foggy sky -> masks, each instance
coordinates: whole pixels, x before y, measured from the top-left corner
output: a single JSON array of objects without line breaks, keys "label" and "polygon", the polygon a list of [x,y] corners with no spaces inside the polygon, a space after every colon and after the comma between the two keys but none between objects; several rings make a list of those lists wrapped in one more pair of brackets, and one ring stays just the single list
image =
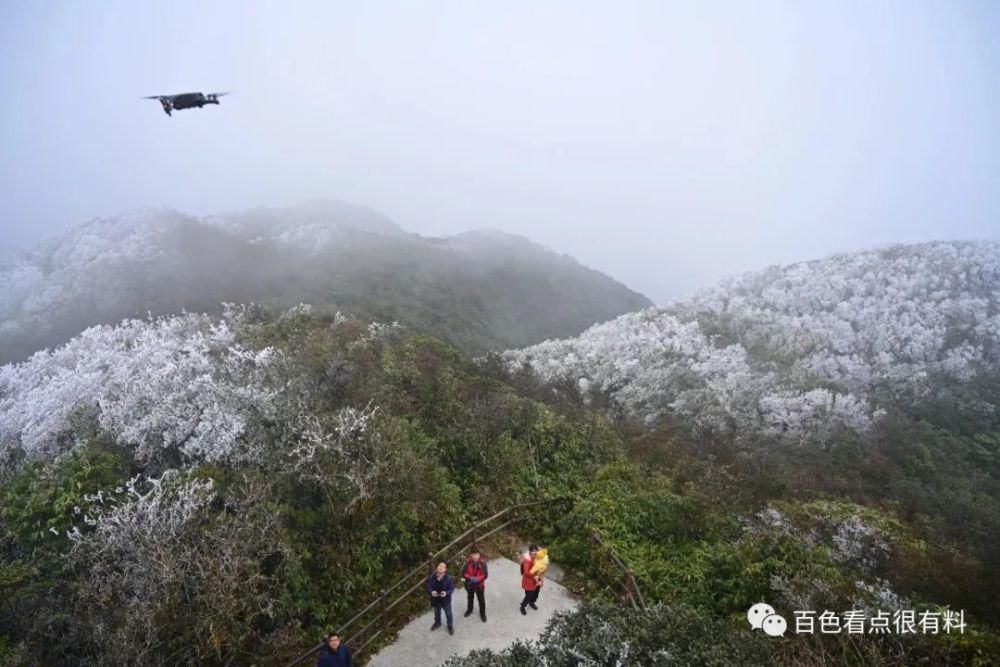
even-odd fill
[{"label": "foggy sky", "polygon": [[[608,273],[658,302],[689,293],[726,275],[893,241],[1000,237],[1000,4],[989,2],[648,2],[358,3],[40,2],[0,2],[0,251],[22,248],[90,218],[142,206],[167,206],[198,215],[326,197],[372,206],[411,231],[434,236],[487,226],[524,235]],[[220,107],[175,112],[171,119],[143,95],[233,89]]]}]

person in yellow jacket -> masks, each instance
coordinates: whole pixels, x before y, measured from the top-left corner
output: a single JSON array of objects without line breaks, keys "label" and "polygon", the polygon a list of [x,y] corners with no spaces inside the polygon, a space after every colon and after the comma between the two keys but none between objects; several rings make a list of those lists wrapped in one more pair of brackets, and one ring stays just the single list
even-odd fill
[{"label": "person in yellow jacket", "polygon": [[546,548],[540,548],[534,556],[533,560],[533,564],[530,570],[530,574],[534,576],[538,579],[544,578],[545,572],[549,564],[549,558]]}]

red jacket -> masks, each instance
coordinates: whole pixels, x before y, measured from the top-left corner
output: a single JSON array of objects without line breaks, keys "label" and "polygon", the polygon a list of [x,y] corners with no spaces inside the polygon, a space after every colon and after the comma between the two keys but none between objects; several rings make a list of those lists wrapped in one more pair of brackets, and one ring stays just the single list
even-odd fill
[{"label": "red jacket", "polygon": [[539,584],[530,572],[533,566],[533,560],[529,554],[526,554],[520,565],[522,577],[522,589],[526,591],[532,591],[539,587]]},{"label": "red jacket", "polygon": [[[488,577],[488,567],[485,559],[481,557],[478,563],[473,562],[471,559],[467,560],[462,571],[462,576],[466,581],[466,589],[481,590],[485,590],[485,581]],[[474,578],[478,579],[478,583],[473,587],[471,580]]]}]

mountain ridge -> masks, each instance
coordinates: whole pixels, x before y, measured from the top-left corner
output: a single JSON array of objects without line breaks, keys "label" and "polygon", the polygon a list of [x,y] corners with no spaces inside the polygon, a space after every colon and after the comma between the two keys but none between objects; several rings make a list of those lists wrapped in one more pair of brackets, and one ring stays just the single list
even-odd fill
[{"label": "mountain ridge", "polygon": [[477,353],[540,341],[549,336],[574,334],[597,322],[651,303],[647,298],[603,274],[520,236],[475,230],[451,237],[430,238],[410,233],[370,208],[327,200],[281,209],[261,207],[241,212],[199,217],[168,208],[144,208],[88,221],[22,252],[0,266],[0,363],[22,359],[38,349],[59,344],[91,325],[115,323],[126,318],[186,311],[219,313],[223,302],[253,302],[280,310],[308,301],[322,311],[344,311],[363,319],[396,320],[433,333],[466,351]]}]

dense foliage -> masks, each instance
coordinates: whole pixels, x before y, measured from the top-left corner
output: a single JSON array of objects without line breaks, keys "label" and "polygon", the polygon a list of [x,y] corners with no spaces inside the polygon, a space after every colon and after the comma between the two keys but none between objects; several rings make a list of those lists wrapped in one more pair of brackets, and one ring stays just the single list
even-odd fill
[{"label": "dense foliage", "polygon": [[467,656],[450,660],[446,667],[595,667],[609,665],[639,665],[653,667],[672,665],[700,665],[718,667],[734,665],[761,665],[770,662],[768,647],[761,637],[735,631],[732,625],[682,605],[657,605],[645,612],[599,603],[588,603],[575,613],[559,613],[548,626],[539,641],[518,642],[501,652],[476,651]]},{"label": "dense foliage", "polygon": [[[416,329],[319,314],[304,306],[274,316],[257,307],[226,307],[223,316],[184,314],[89,328],[62,346],[0,368],[0,660],[44,664],[167,663],[274,663],[295,654],[472,521],[516,501],[570,495],[567,511],[527,523],[590,600],[578,612],[558,617],[540,640],[452,661],[468,665],[675,664],[995,664],[1000,653],[1000,452],[996,248],[987,244],[933,244],[850,255],[742,278],[716,294],[614,321],[577,339],[475,360]],[[745,609],[763,599],[780,610],[964,611],[968,629],[961,634],[763,638],[747,629]],[[593,529],[631,566],[651,610],[637,613],[619,604],[617,573],[588,541]],[[952,275],[949,291],[927,290]],[[952,273],[923,276],[920,265]]]},{"label": "dense foliage", "polygon": [[[753,499],[756,481],[712,460],[666,461],[633,451],[639,462],[617,461],[602,468],[577,494],[573,509],[549,528],[545,537],[560,563],[572,572],[583,573],[587,595],[615,603],[587,606],[554,622],[540,641],[515,644],[502,652],[480,651],[448,664],[468,667],[515,665],[607,665],[768,664],[796,665],[949,664],[993,665],[1000,654],[1000,635],[997,631],[995,578],[978,560],[954,545],[931,542],[923,522],[908,520],[889,507],[868,506],[787,489],[769,489],[770,501]],[[762,599],[783,612],[791,625],[794,610],[872,615],[904,613],[945,615],[963,609],[964,631],[933,634],[791,634],[777,640],[749,631],[745,611]],[[633,570],[649,610],[641,613],[624,604],[622,575],[587,538],[593,528]],[[722,474],[726,482],[715,487],[708,474]],[[694,481],[696,463],[706,464],[704,475]]]},{"label": "dense foliage", "polygon": [[0,371],[0,444],[4,461],[0,481],[0,647],[18,661],[72,664],[278,661],[312,644],[318,634],[370,600],[387,581],[410,568],[476,518],[519,500],[570,493],[598,467],[621,456],[620,440],[601,416],[562,413],[518,394],[510,384],[486,374],[444,343],[391,327],[313,316],[303,307],[274,319],[252,309],[230,309],[223,321],[187,314],[90,329],[63,347]]},{"label": "dense foliage", "polygon": [[506,353],[503,360],[526,391],[564,403],[578,402],[618,418],[632,462],[607,466],[582,491],[562,531],[552,533],[564,558],[578,569],[594,567],[583,528],[595,526],[634,568],[641,587],[653,601],[689,605],[711,617],[730,616],[740,624],[739,611],[762,599],[782,609],[965,610],[974,625],[966,635],[857,643],[836,637],[780,643],[771,658],[792,664],[869,663],[993,663],[998,655],[1000,575],[1000,245],[987,243],[938,243],[843,255],[743,276],[686,301],[623,317],[585,332],[581,337]]},{"label": "dense foliage", "polygon": [[994,664],[999,645],[981,637],[933,636],[910,635],[899,641],[882,636],[812,638],[808,637],[769,638],[690,606],[658,603],[643,611],[591,601],[574,612],[556,614],[538,641],[518,641],[502,651],[478,650],[445,662],[446,667],[676,667],[691,665],[710,667],[728,667],[732,665],[789,665],[804,666],[837,665],[980,665],[984,667]]}]

